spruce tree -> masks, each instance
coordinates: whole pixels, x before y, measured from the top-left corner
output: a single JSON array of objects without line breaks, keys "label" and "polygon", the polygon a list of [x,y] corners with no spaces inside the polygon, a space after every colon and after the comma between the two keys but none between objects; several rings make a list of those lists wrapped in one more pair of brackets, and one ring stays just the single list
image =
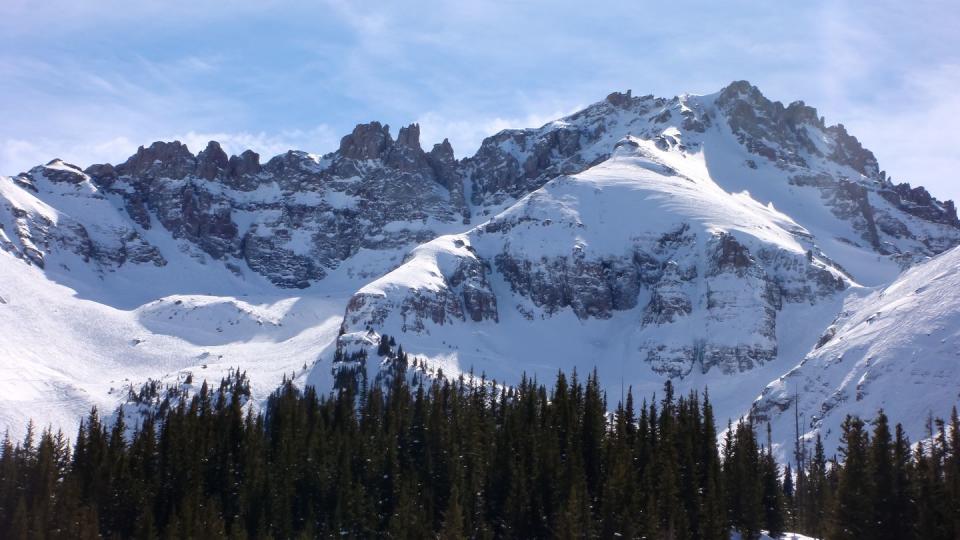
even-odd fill
[{"label": "spruce tree", "polygon": [[770,425],[767,424],[767,437],[768,443],[760,464],[760,472],[762,487],[762,501],[764,516],[764,527],[770,536],[777,539],[784,531],[785,522],[784,515],[784,498],[782,486],[779,477],[779,468],[773,455],[770,432]]},{"label": "spruce tree", "polygon": [[895,497],[895,482],[893,464],[893,444],[887,417],[881,409],[874,421],[873,435],[870,441],[868,460],[868,475],[872,482],[872,516],[870,520],[870,535],[877,540],[898,540],[897,530],[893,520],[897,518],[897,511]]},{"label": "spruce tree", "polygon": [[839,540],[859,540],[863,538],[870,538],[874,530],[873,524],[874,514],[873,499],[874,491],[868,459],[869,439],[862,420],[848,415],[842,424],[841,445],[840,451],[843,457],[843,464],[839,471],[836,499],[831,518],[829,538]]}]

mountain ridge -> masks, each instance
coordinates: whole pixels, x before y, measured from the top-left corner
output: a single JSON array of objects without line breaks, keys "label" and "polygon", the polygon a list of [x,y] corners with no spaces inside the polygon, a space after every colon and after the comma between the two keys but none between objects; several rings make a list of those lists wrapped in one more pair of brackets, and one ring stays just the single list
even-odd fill
[{"label": "mountain ridge", "polygon": [[[830,126],[809,105],[771,101],[747,81],[738,81],[711,95],[658,98],[616,92],[582,110],[537,128],[504,130],[486,139],[474,155],[457,160],[447,139],[424,151],[417,123],[401,128],[395,136],[379,121],[359,125],[325,156],[291,150],[265,161],[250,150],[229,157],[215,141],[195,155],[180,142],[158,142],[141,148],[122,164],[79,167],[56,160],[0,182],[0,245],[5,262],[32,265],[40,277],[106,307],[104,318],[145,337],[144,347],[114,336],[92,355],[129,354],[142,359],[128,376],[147,378],[149,359],[176,351],[187,358],[166,364],[168,378],[202,366],[252,362],[250,337],[286,347],[310,336],[311,348],[286,363],[301,383],[331,385],[333,350],[375,346],[380,334],[396,336],[406,349],[450,374],[476,367],[507,379],[525,369],[533,373],[599,362],[641,388],[654,390],[669,376],[692,387],[710,384],[724,415],[736,416],[749,409],[752,397],[808,353],[850,292],[890,283],[901,271],[960,244],[960,227],[953,202],[935,200],[924,188],[892,183],[874,158],[841,124]],[[8,355],[21,355],[41,337],[8,340]],[[257,388],[270,389],[278,372],[267,363],[253,363],[266,374]],[[321,333],[297,322],[314,315],[327,321]],[[106,402],[91,381],[80,400]],[[538,354],[535,343],[553,339],[542,360],[520,361]],[[38,359],[38,372],[57,371],[56,359]],[[15,302],[21,316],[42,308]],[[142,358],[158,336],[166,343]],[[66,298],[63,311],[84,311]],[[329,331],[338,317],[340,337]]]}]

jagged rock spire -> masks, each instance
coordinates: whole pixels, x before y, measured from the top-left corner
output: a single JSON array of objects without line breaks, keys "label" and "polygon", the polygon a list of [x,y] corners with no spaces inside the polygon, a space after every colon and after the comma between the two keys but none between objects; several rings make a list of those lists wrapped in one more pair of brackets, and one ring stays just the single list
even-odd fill
[{"label": "jagged rock spire", "polygon": [[376,121],[365,124],[358,124],[350,134],[343,137],[340,144],[339,152],[342,157],[357,159],[376,159],[382,157],[383,153],[393,144],[388,125],[382,125]]}]

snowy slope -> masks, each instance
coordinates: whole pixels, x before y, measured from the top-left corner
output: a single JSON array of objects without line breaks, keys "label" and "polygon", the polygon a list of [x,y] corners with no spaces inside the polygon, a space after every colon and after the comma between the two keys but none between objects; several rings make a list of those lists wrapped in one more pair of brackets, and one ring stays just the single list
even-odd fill
[{"label": "snowy slope", "polygon": [[847,301],[840,316],[828,327],[813,350],[795,367],[768,385],[750,411],[756,418],[771,420],[781,441],[791,439],[794,431],[794,401],[797,395],[804,418],[802,431],[808,440],[819,433],[830,447],[837,443],[840,424],[848,413],[871,419],[881,407],[893,421],[901,422],[914,442],[926,437],[925,424],[929,415],[947,417],[952,406],[960,406],[960,248],[955,248],[907,271],[891,284],[865,296],[853,295]]},{"label": "snowy slope", "polygon": [[[278,386],[283,376],[303,373],[335,339],[345,299],[308,295],[284,295],[267,290],[235,297],[188,294],[161,297],[134,309],[124,307],[131,302],[120,287],[105,286],[97,301],[80,298],[74,290],[48,280],[36,267],[29,267],[6,253],[0,253],[0,376],[0,427],[18,435],[31,417],[38,424],[59,426],[71,431],[93,404],[110,413],[125,397],[130,383],[137,387],[150,378],[173,384],[191,372],[198,383],[204,378],[216,383],[232,368],[249,371],[255,400],[263,399]],[[110,295],[117,295],[116,307],[108,302]]]}]

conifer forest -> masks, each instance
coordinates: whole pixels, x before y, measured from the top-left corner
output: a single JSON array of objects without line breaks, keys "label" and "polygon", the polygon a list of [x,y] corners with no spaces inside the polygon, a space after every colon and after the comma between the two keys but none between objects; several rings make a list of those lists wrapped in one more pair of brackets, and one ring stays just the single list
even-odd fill
[{"label": "conifer forest", "polygon": [[[960,433],[956,412],[947,422],[931,420],[929,440],[911,442],[880,410],[874,419],[846,418],[839,455],[827,455],[819,439],[798,447],[784,466],[776,460],[762,423],[717,423],[707,391],[676,396],[669,382],[657,396],[635,396],[630,392],[613,404],[602,392],[596,374],[560,373],[548,384],[529,378],[510,388],[478,377],[426,377],[415,369],[416,359],[383,346],[392,376],[369,385],[359,370],[345,370],[337,391],[325,394],[287,382],[272,395],[261,412],[248,405],[249,383],[239,371],[213,388],[204,383],[193,395],[149,385],[130,395],[136,402],[157,404],[132,427],[121,410],[112,423],[93,409],[74,436],[30,427],[23,441],[4,440],[0,454],[0,538],[137,538],[626,538],[728,540],[735,531],[747,539],[791,531],[825,539],[954,539],[960,537]],[[340,355],[339,360],[361,365],[366,357]]]}]

